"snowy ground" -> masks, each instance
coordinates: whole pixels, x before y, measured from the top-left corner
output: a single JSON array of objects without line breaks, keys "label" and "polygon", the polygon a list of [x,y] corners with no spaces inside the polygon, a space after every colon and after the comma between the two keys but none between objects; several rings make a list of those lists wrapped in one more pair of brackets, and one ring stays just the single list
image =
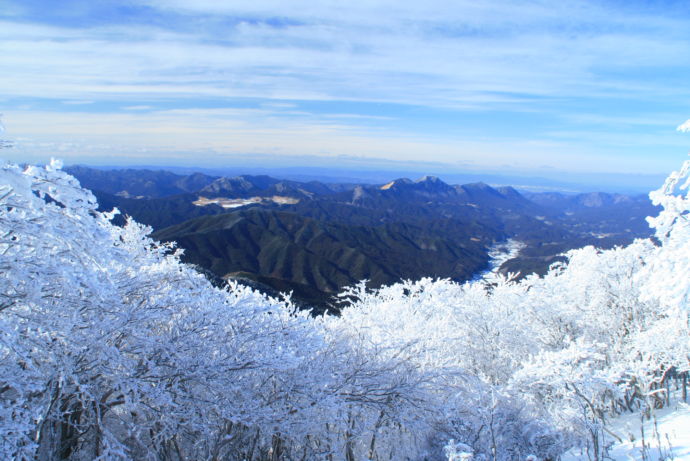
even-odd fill
[{"label": "snowy ground", "polygon": [[488,269],[476,275],[473,279],[473,281],[483,280],[481,279],[489,280],[493,277],[498,276],[498,271],[503,263],[518,256],[520,252],[525,246],[525,244],[519,241],[511,239],[505,240],[507,241],[497,243],[488,249],[488,255],[490,259]]},{"label": "snowy ground", "polygon": [[[657,410],[656,415],[657,436],[654,429],[654,420],[645,421],[644,425],[645,433],[645,440],[648,447],[648,460],[655,461],[661,459],[690,460],[690,404],[680,402],[665,409]],[[622,416],[611,422],[611,430],[622,439],[625,443],[618,443],[611,448],[610,458],[615,461],[621,461],[642,460],[641,444],[640,416],[636,414]],[[587,460],[587,455],[579,450],[572,450],[563,457],[561,461]]]},{"label": "snowy ground", "polygon": [[266,202],[272,202],[278,204],[296,204],[300,200],[292,197],[277,196],[267,197],[235,198],[226,198],[222,197],[212,198],[208,198],[201,196],[192,203],[197,206],[205,206],[215,204],[227,209],[239,208],[244,206]]}]

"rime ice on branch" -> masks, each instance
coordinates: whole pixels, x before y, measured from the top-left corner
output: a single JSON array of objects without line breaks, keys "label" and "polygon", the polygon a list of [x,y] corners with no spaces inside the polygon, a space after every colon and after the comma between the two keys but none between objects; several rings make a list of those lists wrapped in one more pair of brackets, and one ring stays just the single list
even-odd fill
[{"label": "rime ice on branch", "polygon": [[94,196],[52,162],[45,168],[4,165],[0,171],[0,434],[0,459],[131,459],[136,460],[215,459],[219,460],[356,459],[446,459],[446,455],[502,460],[555,459],[570,447],[581,446],[594,459],[602,459],[611,440],[607,420],[623,410],[651,410],[665,403],[669,380],[687,379],[689,346],[687,317],[690,288],[690,196],[676,194],[679,184],[687,188],[688,163],[651,197],[665,209],[653,220],[660,246],[646,240],[605,252],[589,247],[567,253],[568,263],[556,266],[544,277],[530,276],[516,283],[501,276],[466,284],[426,279],[368,291],[362,283],[344,294],[354,301],[337,317],[313,317],[295,310],[289,301],[271,299],[237,285],[216,289],[191,267],[181,264],[174,248],[151,241],[146,228],[131,221],[122,228],[110,224],[112,214],[98,213]]}]

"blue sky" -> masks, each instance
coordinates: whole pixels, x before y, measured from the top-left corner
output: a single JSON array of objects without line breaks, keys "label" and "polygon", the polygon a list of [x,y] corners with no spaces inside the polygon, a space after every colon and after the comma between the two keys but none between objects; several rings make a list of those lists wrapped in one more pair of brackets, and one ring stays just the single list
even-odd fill
[{"label": "blue sky", "polygon": [[335,1],[107,0],[4,0],[0,5],[0,111],[14,148],[1,154],[10,160],[43,162],[53,154],[69,163],[225,166],[248,156],[269,166],[337,162],[344,159],[395,165],[429,163],[451,170],[485,170],[557,175],[561,172],[667,173],[687,157],[690,138],[674,129],[690,116],[690,6],[689,2],[553,1]]}]

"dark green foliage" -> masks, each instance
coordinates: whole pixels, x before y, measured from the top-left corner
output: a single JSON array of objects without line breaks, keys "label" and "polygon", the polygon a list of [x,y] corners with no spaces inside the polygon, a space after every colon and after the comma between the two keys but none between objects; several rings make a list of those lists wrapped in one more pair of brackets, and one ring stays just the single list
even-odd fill
[{"label": "dark green foliage", "polygon": [[[605,248],[629,243],[633,238],[650,236],[644,216],[657,214],[647,198],[598,193],[569,196],[555,193],[527,194],[530,200],[511,187],[494,188],[483,183],[451,186],[432,176],[416,181],[398,179],[384,186],[323,184],[318,182],[304,183],[280,180],[266,176],[240,176],[233,178],[215,178],[200,174],[181,176],[159,171],[125,170],[118,172],[71,168],[84,184],[93,184],[102,210],[118,207],[122,213],[154,228],[156,239],[177,242],[185,251],[185,260],[199,266],[218,279],[234,278],[272,294],[292,291],[296,300],[323,310],[333,302],[332,296],[344,287],[365,279],[374,287],[407,279],[434,277],[468,280],[488,266],[487,248],[495,242],[513,238],[526,244],[518,257],[505,263],[500,270],[525,275],[535,272],[542,274],[567,250],[587,245]],[[225,209],[217,205],[196,206],[192,203],[200,197],[240,198],[263,197],[264,202],[235,209]],[[269,199],[274,196],[289,197],[299,201],[291,205],[278,205]],[[156,198],[125,198],[137,193]],[[98,191],[100,185],[107,187],[107,192]],[[113,195],[113,190],[128,194]]]},{"label": "dark green foliage", "polygon": [[458,280],[466,280],[487,264],[487,258],[484,247],[500,236],[484,228],[480,234],[466,234],[479,228],[465,227],[458,223],[441,222],[422,228],[410,224],[396,223],[377,226],[350,226],[334,223],[326,223],[287,212],[254,208],[220,215],[199,218],[155,232],[152,237],[165,241],[176,241],[185,251],[184,260],[208,269],[218,276],[227,276],[239,272],[257,275],[254,279],[282,291],[293,290],[297,296],[308,287],[319,291],[309,295],[326,298],[343,288],[366,278],[372,287],[393,283],[405,279],[416,279],[423,276],[448,277]]}]

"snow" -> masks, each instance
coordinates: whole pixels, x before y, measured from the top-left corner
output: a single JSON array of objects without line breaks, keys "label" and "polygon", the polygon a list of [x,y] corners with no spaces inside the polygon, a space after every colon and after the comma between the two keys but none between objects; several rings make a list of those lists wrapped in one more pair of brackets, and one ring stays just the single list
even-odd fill
[{"label": "snow", "polygon": [[208,198],[200,196],[193,204],[197,206],[205,206],[213,204],[219,205],[225,209],[230,209],[237,208],[253,204],[259,204],[265,202],[272,202],[278,204],[294,204],[299,202],[299,199],[288,197],[279,196],[242,198],[234,199],[221,197],[217,198]]},{"label": "snow", "polygon": [[[53,163],[45,168],[6,165],[0,169],[0,432],[0,459],[57,459],[64,448],[72,451],[71,459],[160,459],[173,443],[180,459],[267,459],[269,452],[276,459],[425,459],[439,461],[444,457],[499,461],[560,459],[563,451],[574,446],[589,447],[599,460],[690,459],[690,408],[678,402],[643,425],[648,449],[642,454],[639,413],[609,418],[610,412],[662,402],[665,389],[675,390],[688,371],[690,292],[690,193],[680,196],[674,189],[690,180],[690,160],[651,196],[664,209],[652,220],[658,241],[639,240],[626,247],[601,250],[591,247],[571,251],[543,277],[534,275],[518,280],[492,273],[479,282],[462,284],[427,278],[369,290],[365,281],[339,295],[349,302],[337,316],[312,317],[286,300],[280,302],[235,284],[217,289],[192,267],[182,264],[172,246],[158,244],[147,236],[151,230],[130,220],[124,228],[111,224],[112,214],[99,214],[95,197]],[[490,251],[494,266],[519,253],[519,242],[509,242]],[[590,457],[573,449],[565,460],[584,460]],[[80,431],[65,442],[63,427]]]},{"label": "snow", "polygon": [[494,244],[488,250],[488,255],[490,259],[489,264],[489,268],[476,276],[473,281],[492,278],[498,276],[500,267],[506,262],[517,257],[522,249],[525,248],[525,243],[512,239],[508,239],[508,240]]},{"label": "snow", "polygon": [[258,197],[254,197],[247,199],[240,199],[218,198],[211,199],[204,197],[199,197],[198,200],[193,202],[194,205],[199,206],[205,206],[215,204],[227,209],[237,208],[240,207],[261,202],[261,199]]},{"label": "snow", "polygon": [[[690,404],[682,402],[677,402],[664,409],[656,410],[654,417],[644,422],[645,443],[647,447],[649,459],[654,460],[662,459],[685,460],[690,460]],[[640,415],[636,413],[630,413],[611,421],[610,430],[625,442],[612,445],[609,455],[613,461],[621,461],[642,460],[642,444]],[[571,461],[587,459],[587,455],[578,449],[570,451],[563,456],[562,461]],[[657,436],[653,426],[656,418]]]},{"label": "snow", "polygon": [[684,123],[677,127],[677,131],[684,132],[690,132],[690,120],[688,120],[684,122]]}]

